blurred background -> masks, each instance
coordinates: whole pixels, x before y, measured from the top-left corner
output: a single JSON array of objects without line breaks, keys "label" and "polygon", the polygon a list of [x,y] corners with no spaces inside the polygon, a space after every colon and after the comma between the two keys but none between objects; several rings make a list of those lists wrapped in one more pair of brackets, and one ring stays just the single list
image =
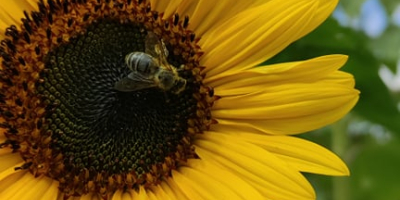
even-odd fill
[{"label": "blurred background", "polygon": [[328,127],[301,136],[324,146],[332,150],[342,158],[349,166],[351,173],[350,177],[333,177],[305,174],[316,190],[318,200],[400,200],[400,63],[400,0],[342,0],[331,18],[310,34],[295,43],[267,63],[272,63],[307,59],[328,54],[349,54],[349,60],[342,70],[352,73],[356,80],[356,88],[361,91],[360,99],[353,111],[340,121]]}]

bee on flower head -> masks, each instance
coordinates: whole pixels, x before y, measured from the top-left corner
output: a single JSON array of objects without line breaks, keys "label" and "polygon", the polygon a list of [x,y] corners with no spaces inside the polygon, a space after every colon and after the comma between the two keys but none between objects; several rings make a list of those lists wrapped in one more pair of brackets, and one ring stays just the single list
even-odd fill
[{"label": "bee on flower head", "polygon": [[[162,39],[161,40],[152,32],[148,32],[145,41],[145,52],[131,52],[125,56],[125,64],[131,71],[128,75],[115,83],[114,88],[119,91],[126,92],[136,91],[148,88],[155,87],[159,88],[165,91],[170,91],[176,94],[182,93],[186,86],[186,79],[179,76],[177,68],[168,63],[167,58],[169,53]],[[179,68],[183,70],[183,65]]]}]

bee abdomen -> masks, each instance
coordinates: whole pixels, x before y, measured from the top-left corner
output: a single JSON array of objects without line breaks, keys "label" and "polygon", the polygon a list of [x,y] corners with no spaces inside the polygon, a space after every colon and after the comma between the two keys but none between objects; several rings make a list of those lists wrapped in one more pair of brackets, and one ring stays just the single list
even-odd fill
[{"label": "bee abdomen", "polygon": [[136,71],[144,75],[150,74],[152,70],[152,66],[155,65],[154,60],[151,56],[143,52],[132,52],[126,56],[125,61],[129,69],[133,70],[131,71]]}]

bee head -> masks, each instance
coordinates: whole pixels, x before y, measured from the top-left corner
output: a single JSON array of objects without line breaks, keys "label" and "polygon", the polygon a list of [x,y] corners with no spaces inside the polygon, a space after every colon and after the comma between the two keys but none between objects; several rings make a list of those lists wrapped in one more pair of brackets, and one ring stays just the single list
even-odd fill
[{"label": "bee head", "polygon": [[176,78],[175,74],[172,71],[162,70],[155,76],[157,82],[159,83],[160,87],[164,89],[164,90],[168,90],[172,88],[174,86]]}]

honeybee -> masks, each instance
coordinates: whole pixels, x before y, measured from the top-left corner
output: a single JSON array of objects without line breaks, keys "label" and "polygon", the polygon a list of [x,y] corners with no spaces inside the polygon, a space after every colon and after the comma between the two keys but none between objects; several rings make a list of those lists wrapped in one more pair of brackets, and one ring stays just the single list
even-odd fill
[{"label": "honeybee", "polygon": [[[179,76],[177,68],[168,63],[167,58],[169,53],[163,41],[159,39],[153,32],[148,32],[145,41],[145,52],[131,52],[125,56],[125,64],[131,71],[128,75],[115,83],[114,88],[119,91],[126,92],[130,92],[153,87],[157,87],[165,91],[170,91],[176,94],[178,94],[184,90],[186,86],[186,79]],[[179,69],[183,69],[183,64]]]}]

